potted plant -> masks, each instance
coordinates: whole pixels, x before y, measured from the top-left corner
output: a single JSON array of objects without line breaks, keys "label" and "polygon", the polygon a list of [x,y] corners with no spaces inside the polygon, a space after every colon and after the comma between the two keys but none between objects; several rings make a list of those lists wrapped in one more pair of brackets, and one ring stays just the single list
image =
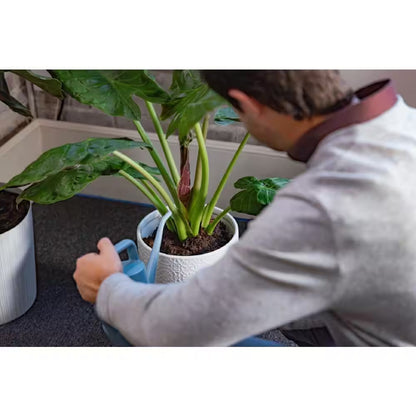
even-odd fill
[{"label": "potted plant", "polygon": [[[249,137],[247,132],[228,166],[212,198],[208,199],[209,171],[209,162],[205,144],[208,130],[210,112],[227,104],[224,100],[209,88],[200,78],[196,71],[173,71],[171,87],[167,91],[159,85],[149,71],[72,71],[60,70],[50,72],[54,79],[60,82],[64,91],[82,103],[92,105],[113,116],[123,116],[131,120],[140,134],[141,142],[123,138],[106,139],[94,138],[49,150],[1,188],[28,186],[18,197],[18,202],[27,200],[43,204],[48,204],[67,199],[79,192],[90,182],[103,175],[117,175],[125,178],[144,194],[157,210],[144,218],[138,226],[138,246],[141,257],[146,262],[150,254],[152,243],[152,233],[157,229],[158,221],[169,209],[172,213],[164,237],[156,282],[170,282],[184,279],[193,274],[197,269],[211,264],[218,260],[238,238],[238,228],[229,211],[236,208],[240,211],[251,213],[254,192],[258,200],[265,202],[282,183],[272,179],[258,186],[253,179],[244,178],[235,185],[245,188],[232,199],[230,206],[222,210],[215,206],[232,169]],[[150,140],[140,121],[141,111],[132,96],[141,98],[151,118],[160,142],[165,162]],[[133,148],[142,148],[149,152],[156,166],[151,167],[130,158],[124,151]],[[180,144],[180,167],[176,166],[167,139],[176,131]],[[192,182],[189,155],[189,145],[193,139],[198,143],[198,155],[194,177]],[[226,123],[239,120],[229,107],[219,109],[216,115],[217,122]],[[163,105],[160,116],[156,113],[155,103]],[[160,120],[170,120],[165,133]]]},{"label": "potted plant", "polygon": [[[25,313],[32,305],[36,297],[36,273],[33,229],[32,208],[30,202],[25,201],[17,207],[16,200],[19,196],[20,190],[6,191],[3,185],[0,192],[0,325],[13,320]],[[43,89],[59,98],[63,98],[60,81],[40,76],[29,71],[10,71],[37,85]],[[30,110],[11,95],[5,77],[5,71],[0,71],[0,101],[9,106],[10,109],[26,117],[31,117]]]}]

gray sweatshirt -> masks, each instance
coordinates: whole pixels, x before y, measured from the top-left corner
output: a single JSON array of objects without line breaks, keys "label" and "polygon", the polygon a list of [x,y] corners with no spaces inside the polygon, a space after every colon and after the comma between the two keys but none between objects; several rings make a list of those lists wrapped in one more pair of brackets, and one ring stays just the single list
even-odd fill
[{"label": "gray sweatshirt", "polygon": [[369,121],[342,128],[330,134],[320,143],[307,163],[307,170],[278,193],[275,199],[249,226],[247,231],[222,260],[211,267],[203,269],[187,282],[165,285],[147,285],[131,281],[125,274],[114,274],[104,281],[99,291],[96,308],[101,319],[116,327],[133,345],[170,346],[226,346],[248,337],[315,314],[324,321],[337,345],[416,345],[416,110],[408,107],[400,98],[390,110]]}]

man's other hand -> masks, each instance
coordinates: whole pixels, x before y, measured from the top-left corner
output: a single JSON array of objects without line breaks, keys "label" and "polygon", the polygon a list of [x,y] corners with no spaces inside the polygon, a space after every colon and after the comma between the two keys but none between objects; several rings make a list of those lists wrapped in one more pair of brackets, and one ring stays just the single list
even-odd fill
[{"label": "man's other hand", "polygon": [[76,282],[77,286],[82,298],[86,301],[93,303],[95,303],[99,288],[104,280],[111,275],[118,272],[122,272],[122,263],[110,239],[106,238],[102,238],[97,245],[100,254],[93,253],[89,253],[77,259],[76,269],[73,276]]}]

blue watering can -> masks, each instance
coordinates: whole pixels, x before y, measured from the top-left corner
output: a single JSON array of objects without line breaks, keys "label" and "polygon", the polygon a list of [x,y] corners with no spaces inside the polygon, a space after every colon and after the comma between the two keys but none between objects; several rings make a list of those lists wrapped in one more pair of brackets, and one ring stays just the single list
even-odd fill
[{"label": "blue watering can", "polygon": [[[128,260],[122,262],[123,268],[123,272],[133,280],[139,282],[151,284],[155,283],[155,279],[163,232],[166,222],[170,217],[172,213],[170,211],[162,217],[160,221],[147,267],[140,259],[136,245],[134,241],[127,239],[121,241],[114,246],[119,254],[127,249]],[[111,342],[113,346],[122,347],[132,346],[121,334],[117,329],[102,321],[102,326],[105,333]],[[234,345],[235,346],[253,346],[257,347],[262,346],[271,347],[282,346],[275,342],[255,337],[250,337]]]}]

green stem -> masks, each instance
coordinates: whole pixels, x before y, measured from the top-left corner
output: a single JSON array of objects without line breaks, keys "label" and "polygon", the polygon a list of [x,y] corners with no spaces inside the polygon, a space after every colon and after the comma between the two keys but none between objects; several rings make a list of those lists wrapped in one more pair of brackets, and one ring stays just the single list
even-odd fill
[{"label": "green stem", "polygon": [[[192,198],[190,206],[192,206],[192,202],[196,199],[196,196],[201,188],[202,174],[201,154],[199,150],[198,150],[197,162],[194,181],[192,189]],[[195,199],[194,197],[195,194]]]},{"label": "green stem", "polygon": [[[161,214],[163,216],[168,210],[156,193],[148,183],[147,181],[142,180],[141,183],[148,191],[153,197],[158,205],[154,204],[157,209]],[[169,218],[166,224],[167,228],[171,231],[177,234],[176,227],[173,216],[172,218]]]},{"label": "green stem", "polygon": [[172,176],[173,180],[177,186],[180,180],[180,176],[176,167],[172,153],[168,143],[166,139],[166,135],[164,133],[159,119],[157,115],[153,105],[151,102],[145,101],[148,111],[152,120],[166,159]]},{"label": "green stem", "polygon": [[206,229],[207,234],[210,235],[213,233],[216,227],[221,220],[227,214],[231,211],[231,207],[228,207],[228,208],[222,211],[209,225]]},{"label": "green stem", "polygon": [[177,209],[167,193],[158,182],[154,179],[152,175],[147,172],[144,168],[127,156],[122,153],[118,151],[114,151],[113,154],[122,160],[127,163],[147,179],[156,189],[165,201],[169,208],[173,213],[177,211]]},{"label": "green stem", "polygon": [[208,130],[209,124],[209,118],[210,118],[209,114],[206,114],[203,121],[202,130],[204,139],[206,142]]},{"label": "green stem", "polygon": [[189,211],[189,215],[192,231],[195,236],[199,234],[202,216],[209,185],[209,162],[203,134],[199,122],[194,127],[199,149],[201,168],[201,182],[199,187],[194,186],[191,204]]},{"label": "green stem", "polygon": [[169,174],[153,144],[147,135],[139,120],[133,120],[134,123],[143,141],[151,147],[148,149],[151,156],[159,170],[173,198],[177,193],[176,186]]},{"label": "green stem", "polygon": [[139,181],[132,176],[126,172],[120,169],[119,174],[132,183],[134,185],[143,193],[162,215],[166,214],[168,210],[156,193],[144,182]]},{"label": "green stem", "polygon": [[204,215],[202,223],[202,227],[205,228],[208,226],[214,209],[223,190],[231,172],[249,137],[249,133],[247,132],[234,155],[227,168],[214,194],[205,211],[204,210]]},{"label": "green stem", "polygon": [[[198,151],[197,162],[193,187],[192,192],[192,197],[190,205],[190,207],[194,207],[193,206],[195,202],[194,202],[197,198],[196,196],[200,190],[201,189],[202,171],[201,153],[199,149]],[[204,141],[206,142],[208,127],[209,115],[207,114],[204,118],[202,130],[203,132]],[[195,199],[194,197],[195,194]]]},{"label": "green stem", "polygon": [[172,213],[176,226],[178,236],[181,241],[185,240],[188,236],[187,230],[185,224],[182,220],[178,212],[177,208],[172,201],[167,193],[157,181],[142,167],[127,156],[117,151],[112,152],[114,155],[127,163],[145,177],[156,189],[165,201]]},{"label": "green stem", "polygon": [[159,170],[172,197],[178,209],[181,218],[185,226],[186,232],[188,236],[192,236],[192,231],[188,221],[186,213],[186,209],[183,204],[179,199],[176,186],[174,182],[170,176],[159,155],[148,136],[147,136],[146,132],[141,124],[139,120],[133,120],[134,123],[143,141],[151,147],[148,149],[151,156]]}]

